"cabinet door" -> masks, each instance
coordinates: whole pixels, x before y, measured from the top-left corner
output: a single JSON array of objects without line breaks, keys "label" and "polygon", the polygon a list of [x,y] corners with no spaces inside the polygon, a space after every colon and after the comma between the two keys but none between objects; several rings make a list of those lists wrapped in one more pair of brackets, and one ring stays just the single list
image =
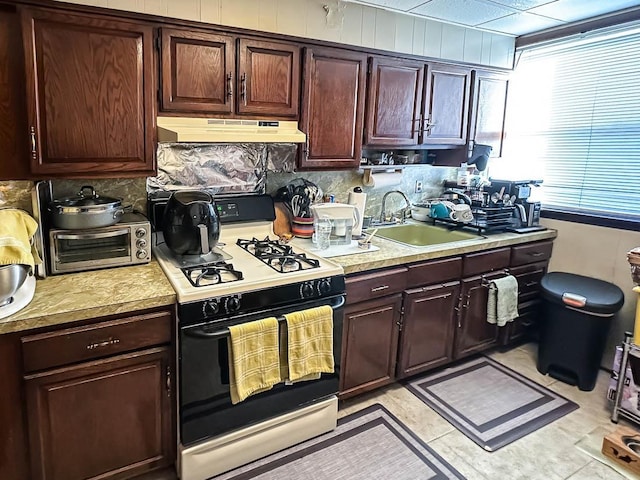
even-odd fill
[{"label": "cabinet door", "polygon": [[491,157],[501,157],[503,143],[505,114],[508,85],[508,78],[506,74],[478,70],[473,72],[473,104],[469,138],[476,143],[493,146]]},{"label": "cabinet door", "polygon": [[363,126],[366,66],[366,55],[335,49],[317,47],[305,49],[304,78],[302,108],[302,129],[307,133],[307,144],[300,161],[300,168],[334,168],[339,167],[354,168],[359,165],[362,145],[361,134]]},{"label": "cabinet door", "polygon": [[370,69],[365,134],[365,145],[414,145],[418,143],[421,119],[424,72],[424,63],[404,60],[373,57],[370,61]]},{"label": "cabinet door", "polygon": [[276,117],[288,117],[297,118],[298,114],[300,87],[300,50],[296,45],[248,39],[239,39],[239,46],[238,95],[237,113]]},{"label": "cabinet door", "polygon": [[467,139],[468,118],[471,70],[466,68],[448,65],[430,64],[427,73],[425,117],[423,129],[422,143],[432,144],[464,145]]},{"label": "cabinet door", "polygon": [[19,17],[14,6],[6,6],[0,5],[0,150],[2,157],[0,164],[0,180],[20,180],[29,178],[29,130],[27,120],[27,112],[25,98],[24,71],[24,59]]},{"label": "cabinet door", "polygon": [[155,167],[155,93],[153,67],[153,29],[151,25],[105,17],[60,13],[44,10],[24,8],[23,13],[23,33],[25,50],[29,126],[32,138],[31,173],[52,176],[81,177],[153,175]]},{"label": "cabinet door", "polygon": [[405,292],[404,299],[404,315],[400,340],[399,354],[398,377],[403,378],[447,363],[452,360],[454,333],[458,309],[460,286],[459,281],[447,284],[415,289]]},{"label": "cabinet door", "polygon": [[402,296],[398,294],[371,301],[353,305],[346,307],[343,332],[341,383],[341,398],[377,388],[390,383],[394,380],[398,339],[398,334]]},{"label": "cabinet door", "polygon": [[[467,356],[473,353],[480,352],[498,344],[499,328],[494,324],[490,324],[486,321],[487,309],[488,290],[481,277],[473,277],[462,280],[461,307],[456,332],[454,355],[455,359]],[[496,273],[483,276],[487,281],[504,275],[504,273]]]},{"label": "cabinet door", "polygon": [[163,28],[161,33],[162,53],[161,71],[162,91],[162,110],[171,111],[186,111],[216,113],[233,113],[233,92],[235,64],[235,55],[234,40],[231,36]]},{"label": "cabinet door", "polygon": [[167,346],[49,371],[25,377],[26,382],[32,476],[33,480],[73,480],[107,478],[127,478],[173,463],[172,404],[172,393],[170,373],[170,351]]}]

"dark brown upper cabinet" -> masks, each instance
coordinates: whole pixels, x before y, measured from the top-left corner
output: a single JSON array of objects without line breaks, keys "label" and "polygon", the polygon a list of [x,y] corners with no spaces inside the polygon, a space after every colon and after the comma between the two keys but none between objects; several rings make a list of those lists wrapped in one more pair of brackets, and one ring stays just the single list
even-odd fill
[{"label": "dark brown upper cabinet", "polygon": [[509,79],[508,74],[479,70],[475,70],[472,75],[473,81],[473,96],[469,134],[469,139],[475,143],[493,146],[491,157],[501,157],[503,148],[505,113]]},{"label": "dark brown upper cabinet", "polygon": [[31,173],[43,177],[112,177],[153,175],[155,170],[155,90],[153,36],[153,26],[135,21],[92,15],[61,13],[46,9],[24,8],[22,12],[22,26],[25,50],[29,132],[25,134],[24,142],[30,142]]},{"label": "dark brown upper cabinet", "polygon": [[257,40],[191,30],[163,28],[161,34],[161,79],[162,83],[161,110],[172,112],[214,114],[229,116],[245,116],[294,119],[298,117],[300,85],[300,48],[292,44]]},{"label": "dark brown upper cabinet", "polygon": [[365,145],[398,146],[406,146],[424,144],[455,145],[465,144],[467,139],[468,115],[470,92],[471,70],[467,68],[441,64],[428,64],[400,59],[385,59],[374,57],[370,60],[369,92],[364,140]]},{"label": "dark brown upper cabinet", "polygon": [[425,63],[391,58],[371,57],[370,62],[367,109],[364,141],[365,145],[414,145],[419,143],[422,107],[424,72]]},{"label": "dark brown upper cabinet", "polygon": [[468,114],[470,93],[471,70],[467,68],[441,64],[429,64],[425,92],[425,110],[421,143],[430,144],[464,145],[467,140]]},{"label": "dark brown upper cabinet", "polygon": [[230,36],[192,31],[163,28],[161,32],[161,76],[162,88],[161,93],[162,111],[185,111],[219,113],[233,113],[234,98],[235,60],[234,38]]},{"label": "dark brown upper cabinet", "polygon": [[363,126],[367,55],[339,49],[315,47],[305,49],[302,104],[301,109],[301,128],[307,135],[307,143],[302,149],[299,166],[303,168],[355,168],[359,165],[362,145],[361,134]]},{"label": "dark brown upper cabinet", "polygon": [[24,77],[24,60],[20,22],[20,18],[14,6],[0,6],[0,149],[2,159],[0,163],[0,180],[20,180],[30,178],[29,165],[29,132],[26,109]]}]

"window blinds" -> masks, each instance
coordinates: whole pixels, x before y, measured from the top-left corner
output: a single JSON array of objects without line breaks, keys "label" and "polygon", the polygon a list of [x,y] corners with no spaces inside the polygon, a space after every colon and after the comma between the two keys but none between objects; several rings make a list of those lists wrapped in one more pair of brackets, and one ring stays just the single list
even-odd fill
[{"label": "window blinds", "polygon": [[536,171],[533,176],[544,180],[540,198],[545,209],[568,210],[576,209],[583,213],[612,217],[640,216],[640,29],[636,26],[567,39],[523,50],[514,73],[509,98],[506,122],[505,167],[519,172]]}]

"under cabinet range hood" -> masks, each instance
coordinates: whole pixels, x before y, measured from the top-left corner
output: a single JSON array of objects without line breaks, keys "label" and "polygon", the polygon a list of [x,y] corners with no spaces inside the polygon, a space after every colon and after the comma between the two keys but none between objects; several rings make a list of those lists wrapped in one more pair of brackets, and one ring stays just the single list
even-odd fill
[{"label": "under cabinet range hood", "polygon": [[293,121],[226,119],[193,118],[177,117],[157,117],[158,142],[192,143],[305,143],[306,135],[298,129],[297,122]]}]

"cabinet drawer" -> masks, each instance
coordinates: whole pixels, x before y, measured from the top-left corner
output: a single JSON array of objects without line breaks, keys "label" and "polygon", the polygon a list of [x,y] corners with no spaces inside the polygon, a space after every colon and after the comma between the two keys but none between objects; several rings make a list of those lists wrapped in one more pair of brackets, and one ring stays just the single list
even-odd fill
[{"label": "cabinet drawer", "polygon": [[459,279],[462,272],[462,257],[444,259],[431,261],[409,266],[407,286],[409,288],[421,285],[436,284]]},{"label": "cabinet drawer", "polygon": [[548,262],[545,261],[512,268],[510,269],[510,273],[517,279],[518,283],[519,294],[518,299],[520,304],[531,300],[537,298],[540,292],[540,282],[547,270]]},{"label": "cabinet drawer", "polygon": [[511,266],[516,266],[530,263],[539,262],[547,260],[551,257],[553,242],[548,241],[546,242],[540,242],[512,247],[511,260]]},{"label": "cabinet drawer", "polygon": [[366,300],[378,298],[387,295],[403,291],[407,285],[407,268],[402,267],[369,274],[360,275],[346,279],[346,286],[347,302],[351,304]]},{"label": "cabinet drawer", "polygon": [[470,254],[464,256],[463,271],[463,277],[468,277],[505,268],[509,266],[509,262],[511,254],[511,249],[507,247],[498,249]]},{"label": "cabinet drawer", "polygon": [[170,312],[166,311],[136,316],[89,325],[58,330],[54,332],[33,335],[22,337],[23,360],[25,372],[29,372],[116,354],[171,342],[172,316]]}]

